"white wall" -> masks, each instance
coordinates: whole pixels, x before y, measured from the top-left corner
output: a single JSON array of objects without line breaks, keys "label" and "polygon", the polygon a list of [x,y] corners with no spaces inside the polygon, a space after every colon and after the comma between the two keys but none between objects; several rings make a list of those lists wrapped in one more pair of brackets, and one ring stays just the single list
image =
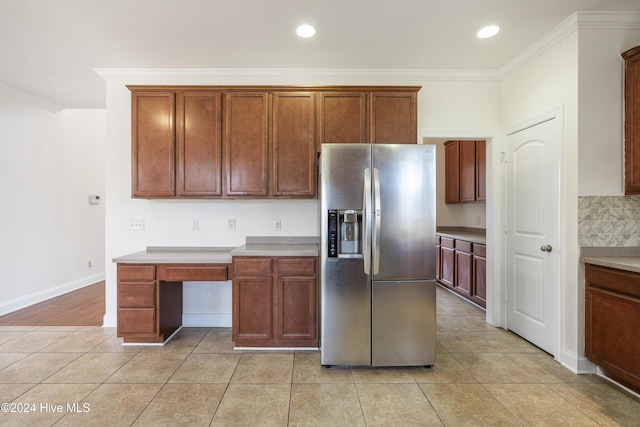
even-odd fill
[{"label": "white wall", "polygon": [[623,84],[623,62],[620,53],[640,44],[640,30],[610,30],[585,29],[580,31],[578,44],[579,60],[579,150],[578,154],[579,164],[579,196],[599,196],[606,195],[615,196],[624,194],[624,170],[623,165],[624,151]]},{"label": "white wall", "polygon": [[560,211],[559,238],[561,242],[557,252],[560,276],[559,283],[561,287],[559,304],[560,348],[556,356],[560,362],[575,367],[579,356],[584,353],[579,340],[582,321],[579,317],[579,298],[577,278],[578,252],[577,226],[578,166],[578,35],[575,31],[538,56],[525,66],[505,78],[502,85],[504,128],[510,128],[518,123],[559,106],[563,106],[564,132],[562,155],[560,199],[559,206]]},{"label": "white wall", "polygon": [[[170,201],[132,199],[130,195],[131,183],[131,138],[130,93],[124,84],[180,84],[180,78],[175,76],[165,83],[153,77],[119,77],[107,78],[107,175],[106,182],[108,202],[106,212],[106,287],[107,309],[104,326],[114,326],[116,321],[116,268],[111,259],[130,253],[144,250],[148,246],[238,246],[243,244],[246,236],[280,235],[285,236],[318,236],[317,201],[212,200]],[[365,81],[359,76],[352,78],[310,81],[302,74],[298,77],[290,75],[281,81],[255,79],[235,81],[212,78],[198,81],[198,84],[221,85],[241,84],[250,85],[271,84],[352,85],[356,84],[423,85],[418,97],[418,125],[420,132],[438,132],[441,128],[445,134],[454,130],[497,128],[499,123],[499,81],[454,82],[450,81],[408,81],[399,83],[396,75],[390,75],[387,80]],[[190,283],[186,285],[184,311],[195,318],[199,316],[221,326],[230,325],[231,311],[230,283]],[[145,219],[145,232],[128,231],[129,219]],[[227,219],[237,219],[237,231],[233,233],[227,231]],[[272,231],[273,219],[282,219],[282,232]],[[191,231],[192,219],[200,219],[200,232]],[[182,84],[194,84],[185,78]],[[216,301],[214,305],[202,302]]]},{"label": "white wall", "polygon": [[[104,196],[105,110],[64,110],[55,114],[0,93],[0,180],[2,184],[2,208],[0,212],[0,254],[2,277],[0,284],[0,314],[4,314],[104,279],[104,203],[92,206],[88,202],[89,194],[94,193]],[[93,267],[89,267],[89,258],[94,261]]]}]

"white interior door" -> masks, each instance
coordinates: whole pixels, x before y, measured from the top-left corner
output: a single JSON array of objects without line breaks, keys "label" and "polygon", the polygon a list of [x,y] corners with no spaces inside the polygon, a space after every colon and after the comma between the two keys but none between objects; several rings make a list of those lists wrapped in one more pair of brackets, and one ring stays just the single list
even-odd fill
[{"label": "white interior door", "polygon": [[559,210],[558,201],[560,176],[561,118],[554,117],[546,121],[508,135],[507,212],[507,328],[553,355],[557,354],[557,313],[559,276],[557,267]]}]

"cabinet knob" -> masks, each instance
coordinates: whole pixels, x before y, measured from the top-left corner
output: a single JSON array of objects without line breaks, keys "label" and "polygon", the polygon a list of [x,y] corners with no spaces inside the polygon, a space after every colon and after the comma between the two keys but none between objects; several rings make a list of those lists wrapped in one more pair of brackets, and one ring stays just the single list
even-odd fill
[{"label": "cabinet knob", "polygon": [[546,252],[551,252],[552,250],[552,246],[550,245],[542,245],[541,247],[541,251]]}]

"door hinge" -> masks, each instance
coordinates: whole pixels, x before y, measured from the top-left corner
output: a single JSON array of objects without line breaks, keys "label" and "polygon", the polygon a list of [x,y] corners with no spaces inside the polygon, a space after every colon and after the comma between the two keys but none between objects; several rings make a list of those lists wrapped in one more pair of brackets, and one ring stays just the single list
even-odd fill
[{"label": "door hinge", "polygon": [[500,152],[500,162],[504,164],[508,163],[508,153],[506,152]]}]

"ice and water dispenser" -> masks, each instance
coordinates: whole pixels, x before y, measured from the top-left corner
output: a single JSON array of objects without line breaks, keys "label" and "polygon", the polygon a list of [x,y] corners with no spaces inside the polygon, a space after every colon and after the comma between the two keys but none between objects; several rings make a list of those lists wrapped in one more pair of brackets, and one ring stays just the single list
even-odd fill
[{"label": "ice and water dispenser", "polygon": [[362,223],[363,219],[362,210],[345,209],[328,211],[328,235],[329,239],[328,250],[328,257],[334,257],[356,255],[362,254]]}]

